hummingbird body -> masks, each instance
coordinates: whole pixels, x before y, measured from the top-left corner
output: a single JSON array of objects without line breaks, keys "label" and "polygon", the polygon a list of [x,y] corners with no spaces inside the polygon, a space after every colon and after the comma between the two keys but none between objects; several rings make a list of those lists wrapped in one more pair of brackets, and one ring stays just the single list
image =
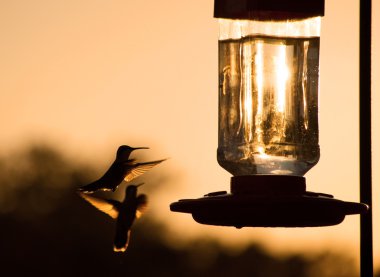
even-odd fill
[{"label": "hummingbird body", "polygon": [[130,232],[132,225],[137,217],[141,214],[142,207],[147,204],[147,197],[143,194],[137,196],[137,186],[128,186],[125,198],[119,210],[119,215],[117,219],[116,226],[116,233],[114,241],[114,252],[124,252],[128,245],[130,236]]},{"label": "hummingbird body", "polygon": [[77,190],[89,193],[95,192],[96,190],[115,191],[122,181],[124,180],[128,182],[141,175],[156,165],[166,160],[166,159],[159,160],[148,162],[142,163],[138,163],[133,159],[129,159],[131,152],[137,149],[148,149],[147,147],[143,147],[133,148],[129,146],[123,145],[118,148],[115,160],[110,167],[101,178],[90,184],[81,187]]},{"label": "hummingbird body", "polygon": [[83,198],[100,210],[106,213],[116,220],[116,231],[114,241],[114,252],[123,252],[126,250],[129,243],[130,235],[131,228],[136,218],[138,218],[147,206],[147,197],[143,194],[137,196],[137,187],[141,185],[129,185],[126,189],[126,194],[125,198],[123,202],[119,202],[114,200],[109,200],[101,199],[96,197],[90,196],[84,193],[79,193]]}]

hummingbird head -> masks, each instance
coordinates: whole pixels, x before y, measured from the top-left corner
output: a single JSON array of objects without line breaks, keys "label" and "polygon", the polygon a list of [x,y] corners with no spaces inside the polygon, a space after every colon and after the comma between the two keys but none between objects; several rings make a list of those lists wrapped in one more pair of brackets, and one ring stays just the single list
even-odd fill
[{"label": "hummingbird head", "polygon": [[136,195],[137,193],[137,188],[145,183],[141,183],[137,185],[131,185],[127,186],[126,191],[126,195]]},{"label": "hummingbird head", "polygon": [[136,147],[136,148],[128,146],[129,145],[121,145],[118,149],[117,151],[116,158],[122,160],[128,160],[130,155],[132,151],[139,149],[150,149],[147,147]]}]

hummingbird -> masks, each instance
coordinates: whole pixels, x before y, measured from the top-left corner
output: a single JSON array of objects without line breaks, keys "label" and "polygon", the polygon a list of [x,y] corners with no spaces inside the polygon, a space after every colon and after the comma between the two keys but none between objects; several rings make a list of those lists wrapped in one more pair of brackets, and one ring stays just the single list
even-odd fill
[{"label": "hummingbird", "polygon": [[79,195],[91,204],[101,211],[107,214],[116,220],[116,231],[114,241],[114,246],[113,250],[116,252],[123,252],[126,250],[129,243],[131,228],[136,218],[139,218],[145,210],[147,206],[147,198],[145,194],[141,194],[137,195],[137,188],[144,184],[142,183],[138,185],[131,185],[127,186],[124,201],[120,202],[115,200],[111,200],[103,199],[79,192]]},{"label": "hummingbird", "polygon": [[118,148],[116,155],[116,158],[110,167],[101,178],[87,185],[78,188],[78,190],[88,193],[92,193],[98,190],[109,191],[115,191],[122,181],[130,182],[130,181],[146,172],[152,168],[156,165],[166,160],[166,159],[157,160],[143,163],[139,163],[134,159],[129,159],[131,152],[138,149],[150,149],[147,147],[138,147],[134,148],[126,145],[123,145]]}]

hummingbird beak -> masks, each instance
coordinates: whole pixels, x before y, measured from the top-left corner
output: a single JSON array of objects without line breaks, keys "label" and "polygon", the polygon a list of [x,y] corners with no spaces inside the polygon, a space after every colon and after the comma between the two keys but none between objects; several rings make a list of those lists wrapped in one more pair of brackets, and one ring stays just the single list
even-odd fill
[{"label": "hummingbird beak", "polygon": [[135,185],[135,187],[139,187],[143,185],[145,183],[142,183]]},{"label": "hummingbird beak", "polygon": [[135,147],[137,148],[132,148],[133,150],[144,149],[149,149],[149,147]]}]

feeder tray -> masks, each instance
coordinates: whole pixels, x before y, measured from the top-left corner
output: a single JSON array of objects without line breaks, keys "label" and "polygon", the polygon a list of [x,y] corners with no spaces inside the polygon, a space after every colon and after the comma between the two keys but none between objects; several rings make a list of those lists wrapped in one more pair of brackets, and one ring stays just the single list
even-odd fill
[{"label": "feeder tray", "polygon": [[308,227],[329,226],[341,223],[347,215],[364,213],[369,210],[367,204],[348,202],[336,199],[331,195],[323,193],[318,193],[306,191],[305,177],[294,176],[272,175],[250,175],[248,176],[236,176],[231,178],[231,193],[223,191],[208,193],[204,197],[196,199],[183,199],[170,205],[170,210],[176,212],[191,213],[195,221],[202,224],[225,226],[233,226],[237,228],[248,227]]}]

